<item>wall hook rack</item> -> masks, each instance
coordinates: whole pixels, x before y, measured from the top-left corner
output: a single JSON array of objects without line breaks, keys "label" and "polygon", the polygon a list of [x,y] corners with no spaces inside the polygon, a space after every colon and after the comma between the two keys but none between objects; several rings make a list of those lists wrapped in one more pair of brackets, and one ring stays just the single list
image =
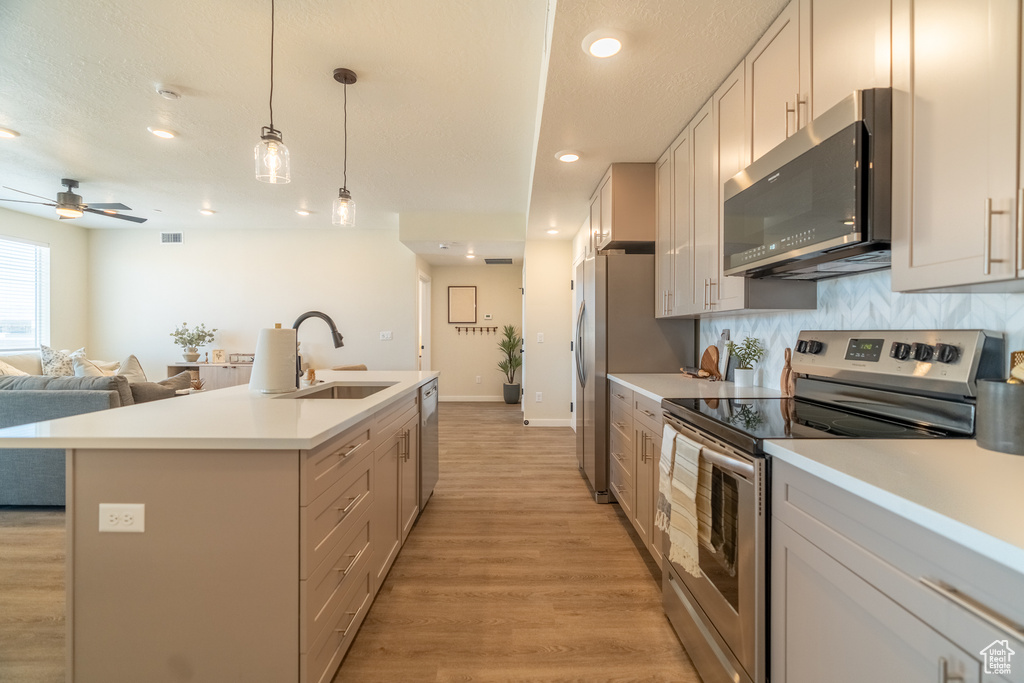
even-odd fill
[{"label": "wall hook rack", "polygon": [[468,326],[456,326],[457,332],[460,336],[464,330],[468,334],[473,333],[475,336],[479,330],[479,334],[496,334],[498,330],[498,327]]}]

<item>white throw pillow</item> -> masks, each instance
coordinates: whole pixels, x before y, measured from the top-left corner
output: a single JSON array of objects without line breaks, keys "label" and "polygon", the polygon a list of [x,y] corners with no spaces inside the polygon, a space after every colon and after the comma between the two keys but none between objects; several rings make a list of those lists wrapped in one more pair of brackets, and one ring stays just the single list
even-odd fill
[{"label": "white throw pillow", "polygon": [[125,360],[120,363],[120,366],[117,370],[115,374],[125,376],[130,384],[144,382],[148,381],[141,365],[135,355],[129,355]]},{"label": "white throw pillow", "polygon": [[71,356],[78,354],[85,355],[84,347],[74,352],[63,350],[59,351],[45,345],[40,345],[40,351],[42,370],[44,375],[55,376],[74,376],[74,371],[73,362]]},{"label": "white throw pillow", "polygon": [[111,376],[116,373],[120,365],[118,362],[109,362],[87,359],[84,354],[76,353],[71,356],[75,376],[80,377],[88,377]]},{"label": "white throw pillow", "polygon": [[29,373],[24,372],[7,363],[0,359],[0,376],[28,376]]}]

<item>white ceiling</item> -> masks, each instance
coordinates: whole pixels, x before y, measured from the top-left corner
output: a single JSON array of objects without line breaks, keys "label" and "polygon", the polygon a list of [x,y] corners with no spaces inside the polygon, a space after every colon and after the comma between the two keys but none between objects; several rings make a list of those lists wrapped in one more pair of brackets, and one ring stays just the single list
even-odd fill
[{"label": "white ceiling", "polygon": [[[552,225],[562,231],[554,239],[570,238],[586,216],[589,197],[609,162],[654,161],[785,4],[786,0],[560,0],[554,13],[549,69],[542,79],[549,3],[539,0],[277,0],[274,120],[291,152],[293,181],[273,187],[254,180],[253,150],[262,126],[268,125],[270,2],[265,0],[180,0],[176,3],[103,0],[5,0],[0,3],[0,126],[20,131],[20,138],[0,141],[0,184],[48,197],[56,196],[61,177],[78,178],[85,202],[123,202],[149,221],[143,225],[88,214],[76,222],[84,227],[171,230],[222,228],[330,228],[330,205],[342,181],[342,87],[331,78],[334,67],[354,69],[360,80],[348,88],[348,186],[357,203],[357,227],[396,230],[403,211],[525,215],[523,239],[553,239],[545,233]],[[606,26],[627,32],[629,43],[621,55],[601,61],[585,56],[579,43],[589,31]],[[484,224],[475,246],[480,257],[522,255],[522,241],[491,240]],[[52,207],[0,203],[5,208],[55,219]],[[556,162],[553,152],[571,146],[584,156],[575,165]],[[166,142],[147,133],[147,126],[166,126],[180,135]],[[173,102],[156,95],[157,85],[172,87],[184,96]],[[409,247],[429,255],[438,245],[426,242]],[[0,197],[32,199],[1,189]],[[218,212],[206,218],[197,212],[205,206]],[[301,207],[314,212],[306,218],[293,213]]]}]

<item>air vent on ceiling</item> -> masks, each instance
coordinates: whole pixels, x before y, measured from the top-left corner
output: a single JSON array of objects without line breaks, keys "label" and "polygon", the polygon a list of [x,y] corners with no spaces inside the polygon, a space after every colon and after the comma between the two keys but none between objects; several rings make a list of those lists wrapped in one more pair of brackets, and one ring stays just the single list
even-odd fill
[{"label": "air vent on ceiling", "polygon": [[510,258],[485,258],[485,264],[490,265],[512,265],[514,261]]},{"label": "air vent on ceiling", "polygon": [[161,244],[179,244],[183,242],[183,233],[177,232],[171,233],[165,232],[160,233],[161,239]]}]

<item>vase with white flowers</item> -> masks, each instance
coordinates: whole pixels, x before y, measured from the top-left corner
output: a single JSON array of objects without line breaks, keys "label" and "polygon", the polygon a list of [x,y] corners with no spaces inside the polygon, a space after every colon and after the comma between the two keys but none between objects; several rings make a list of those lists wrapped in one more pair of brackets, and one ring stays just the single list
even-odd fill
[{"label": "vase with white flowers", "polygon": [[175,343],[183,349],[183,357],[186,362],[196,362],[199,358],[198,348],[212,342],[217,328],[207,329],[202,323],[190,329],[184,321],[171,335]]}]

